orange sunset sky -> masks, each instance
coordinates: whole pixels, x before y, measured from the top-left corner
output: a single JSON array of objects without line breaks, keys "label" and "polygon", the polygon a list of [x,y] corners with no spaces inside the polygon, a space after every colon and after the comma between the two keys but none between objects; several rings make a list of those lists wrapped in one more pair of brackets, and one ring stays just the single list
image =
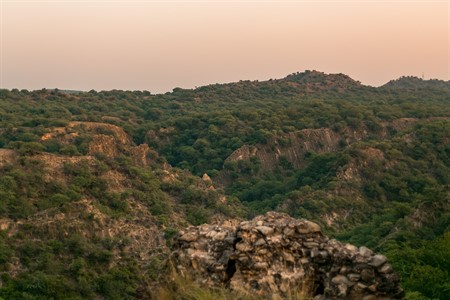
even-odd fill
[{"label": "orange sunset sky", "polygon": [[264,80],[283,77],[294,72],[314,69],[329,73],[344,73],[365,84],[377,86],[404,75],[412,75],[449,80],[450,64],[450,1],[338,1],[216,1],[143,1],[39,1],[1,0],[1,88],[33,89],[50,88],[85,90],[108,90],[112,89],[147,90],[156,93],[169,91],[176,87],[191,88],[202,85],[243,80]]}]

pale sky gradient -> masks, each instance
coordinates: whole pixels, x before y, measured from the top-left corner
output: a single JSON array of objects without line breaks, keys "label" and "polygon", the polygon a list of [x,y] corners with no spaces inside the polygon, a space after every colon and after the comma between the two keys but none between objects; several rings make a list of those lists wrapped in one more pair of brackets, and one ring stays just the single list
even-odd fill
[{"label": "pale sky gradient", "polygon": [[328,73],[344,73],[365,84],[377,86],[403,75],[411,75],[450,80],[450,0],[402,1],[319,1],[217,1],[154,1],[150,0],[130,1],[41,1],[0,0],[1,18],[1,88],[33,89],[50,88],[85,90],[108,90],[113,89],[148,90],[154,93],[170,91],[175,87],[191,88],[208,84],[246,80],[264,80],[283,77],[294,72],[314,69]]}]

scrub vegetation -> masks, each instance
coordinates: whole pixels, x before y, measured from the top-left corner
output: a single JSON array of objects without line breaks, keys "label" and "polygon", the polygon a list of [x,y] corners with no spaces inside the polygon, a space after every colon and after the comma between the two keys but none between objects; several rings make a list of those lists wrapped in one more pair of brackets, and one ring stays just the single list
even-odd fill
[{"label": "scrub vegetation", "polygon": [[[170,93],[154,95],[146,91],[97,91],[81,92],[54,90],[0,90],[0,297],[8,299],[125,299],[169,296],[181,293],[180,299],[254,299],[248,295],[234,295],[224,290],[205,291],[181,279],[167,285],[164,275],[171,276],[166,262],[172,238],[179,229],[190,224],[198,225],[219,218],[249,218],[273,209],[320,223],[328,235],[384,253],[400,275],[408,299],[450,299],[450,83],[436,80],[427,81],[409,77],[399,79],[377,88],[362,85],[343,74],[327,75],[313,70],[274,80],[216,84],[193,89],[176,88]],[[161,240],[148,238],[138,242],[134,237],[145,234],[153,230],[149,237],[161,236]],[[141,159],[136,152],[141,144],[150,146]]]}]

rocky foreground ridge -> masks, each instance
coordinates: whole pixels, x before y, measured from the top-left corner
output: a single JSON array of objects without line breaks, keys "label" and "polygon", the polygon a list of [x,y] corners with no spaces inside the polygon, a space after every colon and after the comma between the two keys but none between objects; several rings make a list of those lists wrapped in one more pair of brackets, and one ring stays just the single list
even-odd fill
[{"label": "rocky foreground ridge", "polygon": [[248,292],[259,295],[270,295],[275,298],[291,295],[300,291],[311,295],[316,299],[401,299],[403,294],[399,284],[399,279],[384,255],[374,253],[366,247],[357,248],[353,245],[341,243],[322,234],[320,226],[307,220],[292,218],[286,214],[269,212],[250,221],[239,222],[235,220],[209,225],[193,226],[181,231],[176,241],[176,248],[172,255],[172,260],[178,272],[184,276],[189,276],[208,286],[225,286],[234,290]]}]

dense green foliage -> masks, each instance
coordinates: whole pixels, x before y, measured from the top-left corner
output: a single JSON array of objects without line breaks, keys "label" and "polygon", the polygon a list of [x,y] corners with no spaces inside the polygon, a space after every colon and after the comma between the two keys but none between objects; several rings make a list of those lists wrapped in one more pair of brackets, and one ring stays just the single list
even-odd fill
[{"label": "dense green foliage", "polygon": [[[17,156],[13,163],[0,164],[0,218],[26,223],[15,236],[0,232],[0,269],[3,284],[0,296],[6,299],[84,299],[102,295],[108,299],[124,299],[142,296],[141,288],[158,279],[163,258],[155,256],[143,272],[127,252],[127,239],[98,239],[81,233],[95,223],[92,215],[86,214],[81,220],[87,224],[76,233],[61,237],[62,228],[51,237],[29,222],[44,214],[73,213],[79,200],[88,199],[103,213],[114,220],[128,217],[132,210],[129,199],[141,203],[166,235],[168,245],[180,223],[202,224],[217,214],[248,217],[270,210],[282,210],[294,216],[312,219],[324,225],[329,234],[358,245],[366,245],[387,254],[401,276],[409,299],[450,299],[450,204],[450,99],[447,83],[403,79],[380,88],[361,86],[344,75],[329,78],[320,74],[300,73],[278,80],[205,86],[194,90],[176,89],[164,95],[152,95],[148,92],[114,91],[67,93],[56,91],[0,90],[0,148],[14,149]],[[97,153],[93,160],[85,159],[94,133],[77,129],[69,144],[57,138],[42,140],[42,136],[74,121],[101,122],[121,126],[136,144],[146,143],[157,152],[151,166],[137,166],[126,154],[113,158]],[[283,154],[274,167],[267,169],[257,156],[244,160],[224,161],[244,144],[275,152],[274,140],[283,147],[290,147],[289,134],[304,129],[328,128],[343,136],[351,132],[365,132],[364,136],[348,143],[344,138],[334,151],[306,151],[298,168]],[[40,153],[84,158],[76,162],[66,162],[60,174],[53,175],[65,180],[49,180]],[[118,191],[110,189],[106,178],[113,171],[125,178],[126,186]],[[197,176],[208,174],[224,189],[199,188]],[[164,161],[177,168],[177,180],[165,180]],[[399,118],[416,118],[407,126],[394,125]],[[220,202],[223,191],[233,205]],[[95,134],[112,134],[100,128]],[[125,257],[116,264],[117,252]]]}]

